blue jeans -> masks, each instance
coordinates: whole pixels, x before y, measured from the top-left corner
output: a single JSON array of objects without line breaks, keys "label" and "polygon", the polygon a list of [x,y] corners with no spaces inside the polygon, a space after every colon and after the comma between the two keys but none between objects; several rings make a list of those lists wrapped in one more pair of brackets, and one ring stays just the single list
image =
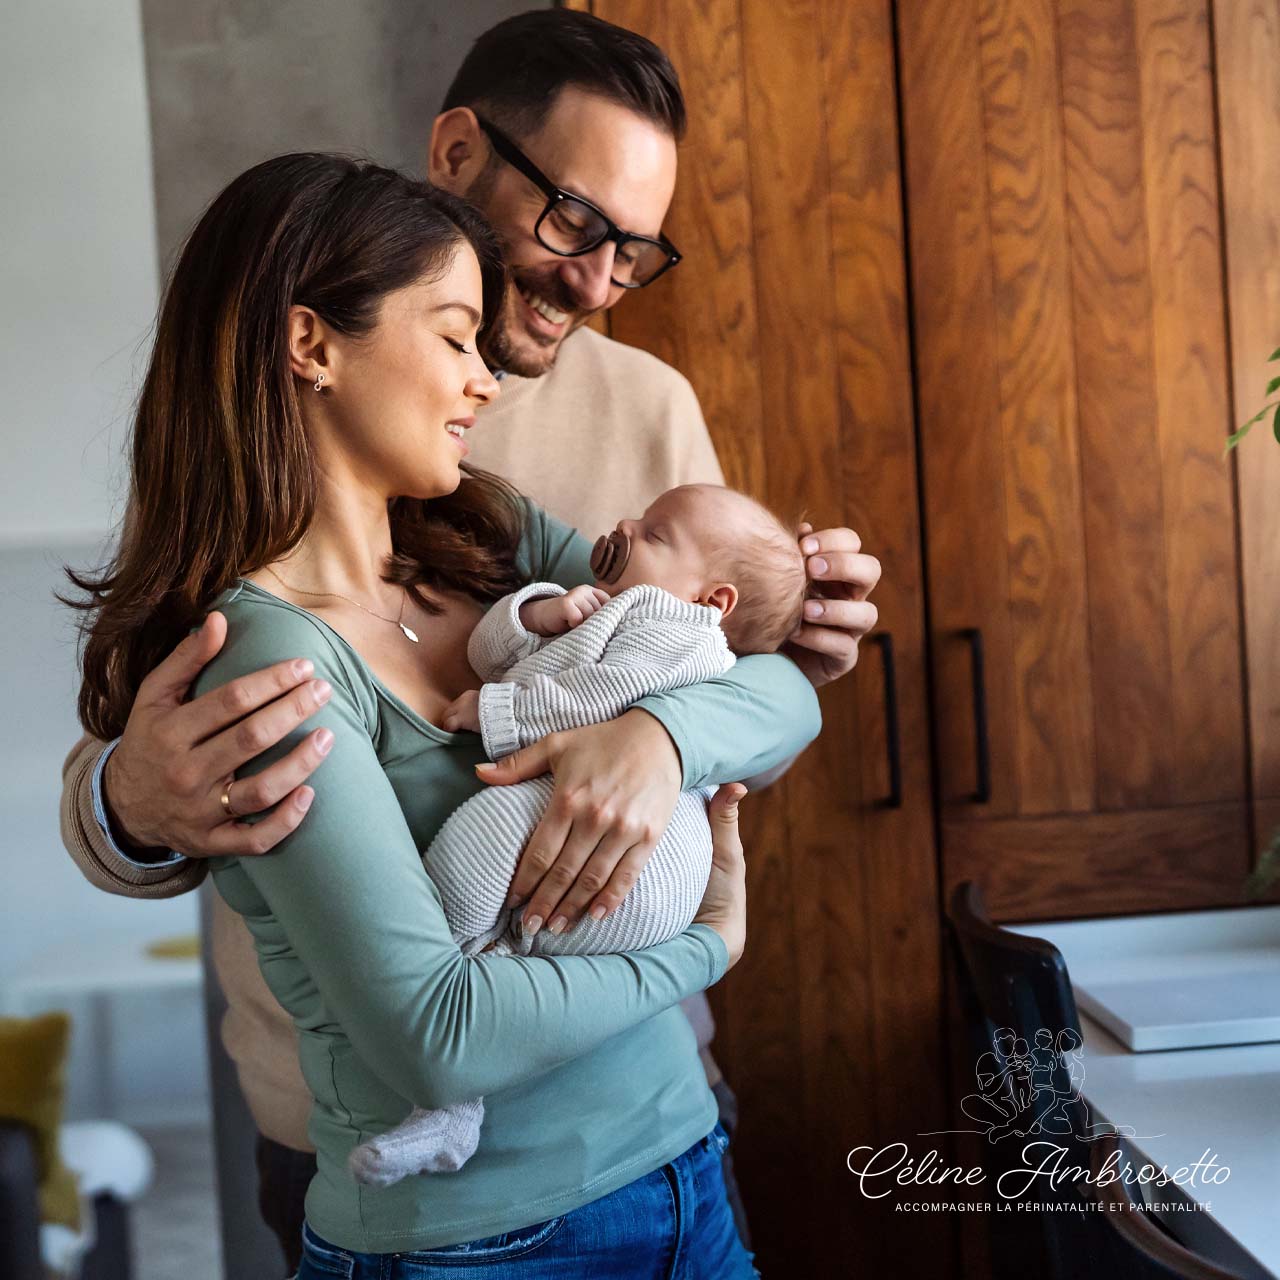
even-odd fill
[{"label": "blue jeans", "polygon": [[302,1263],[295,1280],[527,1280],[737,1280],[756,1277],[751,1255],[742,1247],[726,1196],[722,1172],[722,1157],[729,1140],[719,1123],[708,1135],[667,1165],[565,1215],[492,1237],[419,1252],[388,1254],[355,1253],[326,1243],[304,1225]]}]

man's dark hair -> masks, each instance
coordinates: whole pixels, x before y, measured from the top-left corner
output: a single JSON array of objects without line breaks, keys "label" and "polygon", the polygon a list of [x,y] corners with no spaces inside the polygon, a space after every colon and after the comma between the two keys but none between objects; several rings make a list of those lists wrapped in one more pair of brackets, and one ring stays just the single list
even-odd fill
[{"label": "man's dark hair", "polygon": [[667,56],[649,39],[581,11],[548,9],[524,13],[500,22],[479,37],[464,60],[445,97],[442,110],[464,107],[477,109],[517,137],[535,132],[559,92],[570,85],[620,104],[661,127],[679,142],[686,129],[686,111],[677,75]]}]

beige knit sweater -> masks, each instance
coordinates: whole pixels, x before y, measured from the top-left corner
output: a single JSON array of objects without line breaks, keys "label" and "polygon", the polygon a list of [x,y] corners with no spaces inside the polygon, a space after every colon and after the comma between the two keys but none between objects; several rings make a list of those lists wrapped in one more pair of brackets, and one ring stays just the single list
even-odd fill
[{"label": "beige knit sweater", "polygon": [[[619,518],[638,515],[662,491],[683,483],[724,483],[693,389],[679,373],[652,356],[583,328],[565,341],[553,371],[537,380],[505,376],[499,400],[485,410],[470,434],[472,462],[505,477],[556,516],[592,535],[612,529]],[[221,1034],[256,1124],[265,1136],[298,1150],[312,1149],[305,1130],[312,1099],[300,1073],[294,1027],[261,978],[251,938],[241,919],[218,897],[214,904],[212,947],[215,969],[228,1004]],[[105,744],[86,737],[75,744],[64,765],[61,822],[64,844],[89,881],[109,892],[142,898],[175,896],[197,887],[206,874],[204,861],[144,869],[119,858],[103,837],[93,811],[91,777]],[[695,1023],[710,1022],[704,995],[685,1002]],[[720,1074],[704,1050],[704,1062],[713,1081]]]}]

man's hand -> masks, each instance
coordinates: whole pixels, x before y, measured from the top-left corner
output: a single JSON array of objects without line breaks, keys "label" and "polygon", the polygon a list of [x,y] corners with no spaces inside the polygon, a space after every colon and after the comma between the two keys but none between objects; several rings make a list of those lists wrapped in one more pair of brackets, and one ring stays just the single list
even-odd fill
[{"label": "man's hand", "polygon": [[880,579],[881,566],[874,557],[861,553],[861,540],[852,529],[836,528],[815,532],[807,522],[798,530],[809,579],[823,598],[808,600],[804,606],[804,619],[783,651],[793,659],[816,688],[846,675],[857,663],[859,641],[875,626],[879,611],[866,599]]},{"label": "man's hand", "polygon": [[611,599],[606,592],[587,583],[573,588],[562,595],[531,600],[521,605],[519,612],[521,623],[526,630],[545,637],[560,635],[578,626]]},{"label": "man's hand", "polygon": [[450,732],[469,731],[477,733],[481,731],[479,712],[479,690],[467,690],[445,708],[441,723],[443,728]]},{"label": "man's hand", "polygon": [[[284,758],[250,778],[231,782],[235,770],[287,736],[328,701],[331,690],[326,681],[311,679],[313,668],[308,660],[287,661],[241,677],[188,703],[184,700],[199,671],[220,651],[226,636],[226,618],[214,611],[199,630],[185,638],[142,682],[123,734],[105,767],[104,792],[114,831],[135,847],[173,849],[193,857],[265,853],[299,825],[315,794],[302,784],[328,753],[334,739],[327,728],[312,732]],[[229,819],[219,799],[230,782],[228,795],[237,819],[279,803],[272,814],[252,826]]]},{"label": "man's hand", "polygon": [[574,925],[586,911],[599,920],[615,909],[629,892],[669,822],[681,790],[682,772],[678,751],[663,724],[643,710],[635,709],[603,724],[552,734],[494,764],[476,766],[479,777],[488,784],[506,785],[552,772],[556,788],[546,811],[522,855],[508,897],[508,906],[529,899],[522,918],[525,936],[534,935],[545,922],[557,934]]}]

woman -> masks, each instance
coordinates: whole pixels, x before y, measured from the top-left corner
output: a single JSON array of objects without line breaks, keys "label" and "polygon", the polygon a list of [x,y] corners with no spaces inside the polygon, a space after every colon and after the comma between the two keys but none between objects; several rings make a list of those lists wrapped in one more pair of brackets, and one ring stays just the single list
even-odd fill
[{"label": "woman", "polygon": [[[450,812],[477,789],[478,739],[436,727],[442,708],[477,682],[465,659],[466,638],[487,604],[529,578],[588,582],[588,545],[490,477],[460,469],[473,412],[499,393],[475,346],[480,325],[501,299],[502,269],[493,235],[470,206],[388,170],[323,155],[296,155],[265,162],[230,184],[194,230],[169,286],[134,430],[130,500],[115,561],[101,579],[76,578],[92,595],[80,716],[95,735],[117,735],[142,677],[214,605],[227,616],[228,640],[201,679],[206,690],[286,656],[310,659],[329,699],[315,721],[330,757],[316,774],[309,818],[270,858],[226,859],[213,871],[218,890],[249,922],[267,983],[298,1025],[302,1068],[316,1100],[310,1124],[320,1170],[308,1193],[302,1277],[530,1274],[656,1276],[686,1257],[689,1275],[736,1277],[752,1273],[729,1216],[718,1165],[724,1139],[679,999],[716,981],[742,951],[743,881],[732,788],[716,798],[717,864],[698,922],[671,942],[626,956],[525,959],[460,956],[418,855]],[[693,729],[680,742],[686,786],[725,781],[792,756],[817,729],[807,711],[763,725],[749,689],[778,678],[780,658],[665,696]],[[352,1147],[402,1120],[412,1105],[438,1107],[484,1094],[488,1111],[479,1150],[462,1170],[377,1189],[356,1185],[345,1166]],[[289,740],[255,760],[251,774],[292,748]]]}]

